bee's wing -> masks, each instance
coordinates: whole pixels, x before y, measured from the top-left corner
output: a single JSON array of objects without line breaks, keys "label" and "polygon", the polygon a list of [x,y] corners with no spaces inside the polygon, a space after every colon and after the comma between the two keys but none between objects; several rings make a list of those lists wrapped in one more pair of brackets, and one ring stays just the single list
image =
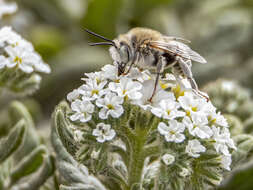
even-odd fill
[{"label": "bee's wing", "polygon": [[161,42],[163,41],[151,41],[150,44],[153,48],[156,48],[162,50],[166,52],[172,53],[180,56],[186,59],[188,59],[204,64],[208,62],[201,56],[196,52],[194,51],[186,45],[177,41]]}]

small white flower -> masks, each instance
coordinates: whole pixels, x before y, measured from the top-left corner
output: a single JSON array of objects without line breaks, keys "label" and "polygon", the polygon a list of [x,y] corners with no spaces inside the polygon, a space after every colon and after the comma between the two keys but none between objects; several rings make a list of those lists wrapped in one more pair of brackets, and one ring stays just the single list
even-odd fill
[{"label": "small white flower", "polygon": [[48,73],[50,72],[50,68],[45,64],[42,62],[41,58],[36,52],[30,51],[20,46],[8,46],[4,48],[6,52],[9,56],[8,58],[9,60],[9,64],[8,62],[7,67],[11,68],[16,66],[16,67],[20,68],[23,72],[28,73],[30,73],[34,71],[35,70],[42,72]]},{"label": "small white flower", "polygon": [[154,107],[159,107],[159,104],[161,100],[165,99],[169,99],[174,100],[175,98],[173,93],[169,92],[166,91],[160,88],[158,84],[155,94],[152,98],[152,100],[150,103],[150,99],[153,93],[155,80],[146,80],[148,81],[144,81],[142,86],[143,86],[140,92],[142,93],[142,98],[133,102],[133,104],[135,104],[139,106],[145,110],[150,109],[151,109]]},{"label": "small white flower", "polygon": [[152,79],[152,75],[149,70],[140,71],[138,68],[132,68],[130,71],[130,72],[127,76],[132,79],[134,79],[142,83],[147,80],[148,80]]},{"label": "small white flower", "polygon": [[221,153],[227,156],[231,155],[230,154],[228,148],[229,147],[233,149],[237,149],[236,148],[233,141],[230,137],[230,133],[228,129],[223,127],[221,131],[220,129],[222,128],[213,126],[212,125],[213,134],[212,138],[216,152]]},{"label": "small white flower", "polygon": [[85,76],[89,77],[87,78],[82,78],[82,80],[86,81],[95,80],[97,84],[98,84],[105,80],[105,78],[102,72],[93,72],[89,73],[85,73]]},{"label": "small white flower", "polygon": [[93,150],[91,154],[91,158],[97,160],[99,156],[101,149],[97,150],[98,151],[94,150]]},{"label": "small white flower", "polygon": [[77,142],[81,142],[81,141],[83,138],[83,132],[79,130],[74,130],[73,135],[75,141]]},{"label": "small white flower", "polygon": [[178,103],[174,100],[170,99],[165,99],[167,100],[161,100],[161,101],[158,108],[153,108],[152,107],[151,112],[158,117],[161,117],[165,119],[174,119],[178,117],[182,117],[185,116],[185,112],[179,111],[178,112],[178,108],[180,108],[180,104]]},{"label": "small white flower", "polygon": [[213,112],[209,114],[208,117],[209,123],[210,121],[213,125],[214,124],[224,127],[229,127],[227,121],[224,116],[219,113],[221,112],[215,113],[217,112]]},{"label": "small white flower", "polygon": [[[22,71],[26,73],[30,73],[34,71],[33,67],[34,63],[34,60],[33,54],[30,54],[30,52],[24,51],[26,50],[18,46],[12,47],[13,46],[8,46],[4,48],[6,49],[5,50],[9,56],[9,65],[8,63],[7,67],[11,68],[16,66],[22,70]],[[36,58],[34,59],[36,60],[38,59]]]},{"label": "small white flower", "polygon": [[124,110],[121,104],[122,104],[124,100],[122,99],[124,98],[120,97],[113,93],[107,93],[104,98],[101,98],[96,101],[96,104],[97,106],[102,108],[99,113],[99,117],[102,119],[107,119],[110,114],[113,118],[117,118],[119,117],[123,114]]},{"label": "small white flower", "polygon": [[79,98],[80,95],[79,90],[75,89],[73,91],[67,94],[67,100],[71,102]]},{"label": "small white flower", "polygon": [[166,165],[170,165],[175,161],[175,157],[173,155],[169,154],[165,154],[162,156],[162,160],[165,164]]},{"label": "small white flower", "polygon": [[18,8],[16,3],[12,2],[14,3],[6,3],[5,1],[1,0],[0,1],[0,19],[1,19],[3,15],[10,14],[12,14],[16,12]]},{"label": "small white flower", "polygon": [[99,83],[98,84],[96,79],[88,79],[90,80],[86,80],[86,84],[85,84],[78,88],[79,92],[79,93],[83,95],[83,99],[92,100],[94,100],[101,97],[102,96],[107,93],[108,90],[104,89],[105,86],[107,82],[105,81]]},{"label": "small white flower", "polygon": [[14,32],[11,27],[6,26],[0,29],[0,47],[3,47],[5,44],[6,43],[10,45],[14,45],[18,43],[17,42],[21,41],[21,36]]},{"label": "small white flower", "polygon": [[190,173],[189,169],[185,168],[182,168],[179,174],[181,177],[186,177],[190,175]]},{"label": "small white flower", "polygon": [[188,145],[186,146],[186,150],[185,150],[188,155],[193,157],[196,158],[200,156],[200,154],[198,153],[205,152],[206,150],[206,148],[202,145],[201,144],[198,140],[194,139],[195,140],[190,140],[188,141]]},{"label": "small white flower", "polygon": [[85,122],[89,121],[92,117],[91,115],[94,111],[94,105],[92,103],[88,101],[83,101],[78,99],[71,103],[71,108],[74,112],[74,114],[70,116],[70,118],[72,121],[76,121],[79,120],[81,122]]},{"label": "small white flower", "polygon": [[102,70],[102,73],[105,79],[109,79],[115,81],[118,79],[119,79],[118,72],[118,68],[114,65],[113,65],[107,64],[109,65],[105,65],[101,70]]},{"label": "small white flower", "polygon": [[183,122],[187,127],[189,131],[189,132],[192,136],[196,136],[202,139],[209,138],[211,137],[213,133],[211,129],[207,124],[208,124],[208,120],[207,120],[206,116],[200,115],[193,115],[192,117],[192,121],[189,117],[184,117]]},{"label": "small white flower", "polygon": [[179,97],[178,100],[181,106],[186,112],[187,115],[190,116],[193,114],[204,114],[203,110],[206,104],[206,101],[204,99],[194,98],[193,93],[189,92],[185,92],[184,95]]},{"label": "small white flower", "polygon": [[112,128],[111,130],[111,125],[102,123],[98,123],[100,124],[97,124],[96,129],[93,130],[92,135],[97,137],[96,140],[101,143],[103,143],[103,142],[112,140],[115,136],[116,134],[114,130]]},{"label": "small white flower", "polygon": [[111,82],[109,85],[109,89],[114,92],[115,92],[121,97],[125,97],[126,99],[135,100],[140,99],[142,96],[142,94],[138,91],[141,90],[142,86],[139,82],[135,82],[130,79],[126,77],[124,77],[119,80],[119,83]]},{"label": "small white flower", "polygon": [[231,170],[230,167],[230,166],[232,162],[231,155],[221,155],[221,167],[229,171]]},{"label": "small white flower", "polygon": [[165,140],[168,142],[173,142],[178,143],[183,142],[185,138],[184,134],[181,134],[184,132],[185,128],[184,124],[180,123],[175,120],[170,120],[169,122],[169,126],[162,122],[160,122],[158,126],[158,130],[160,134],[165,136]]},{"label": "small white flower", "polygon": [[1,55],[0,56],[0,69],[2,69],[7,65],[9,64],[9,60],[5,57]]}]

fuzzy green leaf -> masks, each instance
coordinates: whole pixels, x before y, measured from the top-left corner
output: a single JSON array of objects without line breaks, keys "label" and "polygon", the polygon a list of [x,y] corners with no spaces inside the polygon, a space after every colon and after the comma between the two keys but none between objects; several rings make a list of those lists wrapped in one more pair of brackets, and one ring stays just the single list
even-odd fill
[{"label": "fuzzy green leaf", "polygon": [[14,152],[18,149],[24,140],[26,127],[26,123],[25,120],[20,120],[16,125],[11,131],[7,137],[1,141],[0,146],[0,163],[4,161]]},{"label": "fuzzy green leaf", "polygon": [[44,159],[44,155],[46,154],[46,148],[42,145],[41,145],[28,155],[12,170],[10,174],[11,182],[13,184],[23,177],[29,175],[37,170],[42,164]]},{"label": "fuzzy green leaf", "polygon": [[31,176],[31,178],[29,178],[29,180],[22,184],[18,186],[19,188],[19,190],[38,190],[46,181],[53,173],[55,169],[54,165],[54,161],[52,156],[46,156],[45,155],[43,164],[42,166],[38,172]]}]

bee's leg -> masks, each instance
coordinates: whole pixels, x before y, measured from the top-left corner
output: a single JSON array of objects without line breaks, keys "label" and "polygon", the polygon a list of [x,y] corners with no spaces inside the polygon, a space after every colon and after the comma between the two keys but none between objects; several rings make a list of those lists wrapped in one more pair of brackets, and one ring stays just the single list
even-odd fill
[{"label": "bee's leg", "polygon": [[154,88],[151,96],[149,100],[151,103],[152,101],[152,99],[155,94],[157,87],[160,75],[163,73],[164,67],[164,63],[165,63],[163,59],[165,59],[161,56],[159,56],[157,63],[157,70],[156,68],[157,73],[156,73],[157,75],[156,76]]},{"label": "bee's leg", "polygon": [[123,75],[127,75],[130,71],[132,67],[135,63],[139,55],[138,52],[134,55],[134,57],[127,71],[128,72],[123,73]]},{"label": "bee's leg", "polygon": [[185,76],[186,76],[190,83],[192,88],[193,92],[198,95],[205,98],[208,102],[209,100],[208,96],[201,92],[198,88],[198,86],[196,82],[193,77],[191,70],[191,64],[191,60],[185,61],[180,57],[178,58],[178,62]]}]

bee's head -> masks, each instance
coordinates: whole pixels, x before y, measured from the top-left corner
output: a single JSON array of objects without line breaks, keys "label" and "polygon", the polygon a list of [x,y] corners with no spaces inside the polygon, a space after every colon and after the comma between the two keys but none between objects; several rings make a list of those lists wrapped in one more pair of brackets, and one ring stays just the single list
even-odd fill
[{"label": "bee's head", "polygon": [[110,40],[104,37],[86,29],[85,30],[86,32],[102,39],[106,41],[107,42],[90,43],[88,44],[92,46],[99,45],[111,45],[110,52],[112,58],[117,65],[118,67],[118,75],[120,75],[125,72],[126,67],[129,62],[132,58],[133,57],[131,51],[130,52],[130,47],[126,42],[122,41],[114,40]]},{"label": "bee's head", "polygon": [[118,69],[118,75],[120,75],[124,73],[128,64],[132,59],[132,53],[130,47],[126,42],[122,41],[115,40],[115,46],[112,46],[109,51],[110,51],[111,56],[113,60],[117,63]]}]

